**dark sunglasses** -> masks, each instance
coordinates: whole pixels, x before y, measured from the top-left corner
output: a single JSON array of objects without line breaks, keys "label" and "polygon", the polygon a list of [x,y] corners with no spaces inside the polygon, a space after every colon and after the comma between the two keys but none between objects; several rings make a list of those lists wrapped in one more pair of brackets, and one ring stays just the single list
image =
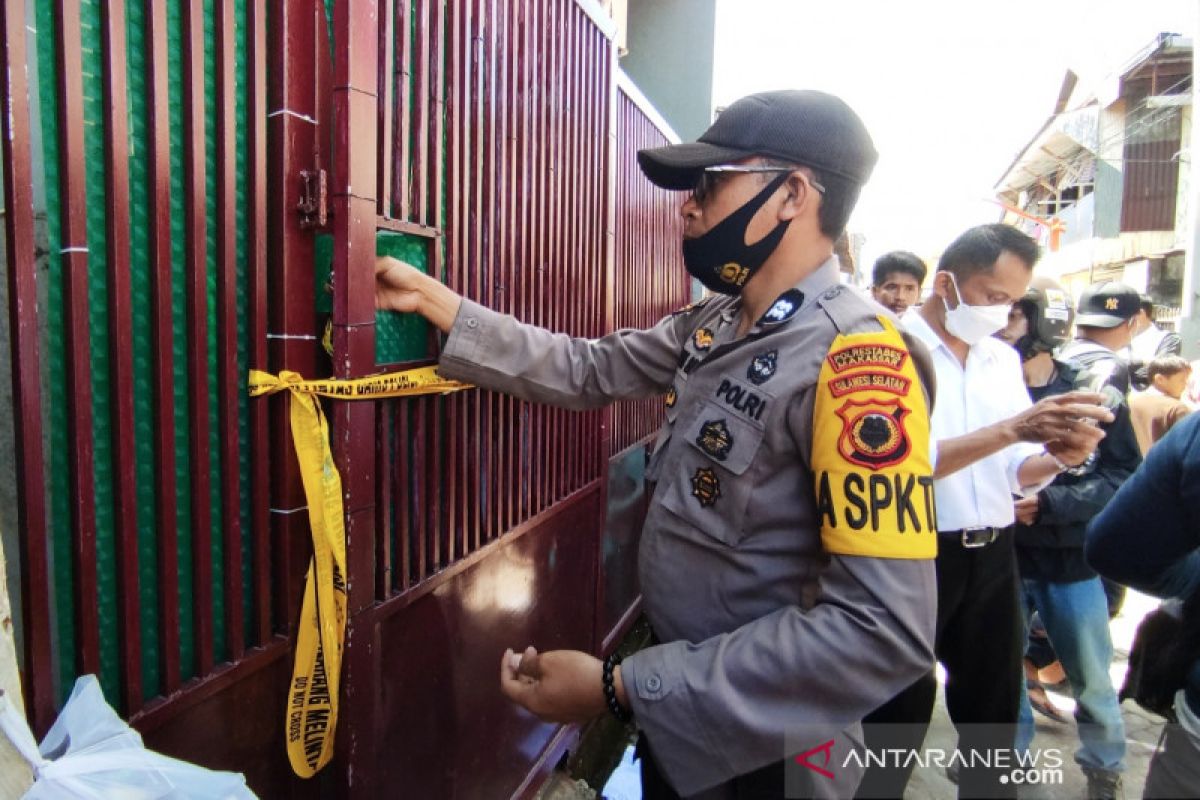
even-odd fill
[{"label": "dark sunglasses", "polygon": [[[730,173],[789,173],[797,170],[797,167],[784,167],[760,165],[746,165],[728,164],[708,167],[703,170],[692,190],[692,198],[698,203],[702,203],[711,196],[717,185],[721,176]],[[806,176],[807,182],[820,194],[824,195],[825,187],[818,182]]]}]

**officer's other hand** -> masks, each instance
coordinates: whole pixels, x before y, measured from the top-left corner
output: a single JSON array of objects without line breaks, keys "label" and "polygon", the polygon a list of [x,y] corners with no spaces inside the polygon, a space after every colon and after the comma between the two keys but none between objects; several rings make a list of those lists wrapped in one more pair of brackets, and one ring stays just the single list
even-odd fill
[{"label": "officer's other hand", "polygon": [[376,283],[375,304],[376,309],[406,312],[418,312],[421,299],[420,284],[427,276],[416,268],[404,262],[389,256],[376,257],[375,268]]},{"label": "officer's other hand", "polygon": [[501,660],[500,687],[504,695],[544,721],[562,723],[584,722],[602,714],[607,710],[603,689],[601,661],[584,652],[569,650],[548,651],[540,654],[531,646],[519,654],[510,649],[505,651]]},{"label": "officer's other hand", "polygon": [[[1093,392],[1076,391],[1043,399],[1010,420],[1013,435],[1017,441],[1045,443],[1052,452],[1068,464],[1075,464],[1085,459],[1104,436],[1097,424],[1113,422],[1114,417],[1111,411],[1101,405],[1103,395]],[[1074,451],[1083,450],[1083,456],[1069,459],[1063,457],[1059,452]],[[1059,443],[1059,449],[1049,448],[1050,443]]]},{"label": "officer's other hand", "polygon": [[1017,523],[1024,525],[1032,525],[1036,523],[1039,509],[1039,504],[1038,495],[1022,498],[1014,502],[1014,510]]}]

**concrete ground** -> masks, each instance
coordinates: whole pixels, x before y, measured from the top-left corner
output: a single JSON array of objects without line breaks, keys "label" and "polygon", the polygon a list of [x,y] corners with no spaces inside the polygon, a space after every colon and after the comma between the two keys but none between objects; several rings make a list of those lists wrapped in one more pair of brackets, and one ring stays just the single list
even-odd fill
[{"label": "concrete ground", "polygon": [[[1086,797],[1086,779],[1072,757],[1078,743],[1074,722],[1060,724],[1035,713],[1036,734],[1033,748],[1057,748],[1064,756],[1063,784],[1056,786],[1028,787],[1021,790],[1021,800],[1054,800]],[[1149,760],[1155,749],[1164,720],[1127,700],[1122,705],[1127,741],[1127,770],[1123,776],[1126,798],[1141,797]],[[1115,687],[1119,689],[1124,679],[1130,649],[1136,627],[1143,617],[1158,605],[1158,600],[1129,590],[1122,612],[1110,623],[1115,653],[1111,673]],[[916,769],[905,795],[906,800],[943,800],[956,797],[956,788],[939,768]],[[944,699],[939,691],[938,703],[926,742],[926,747],[953,748],[956,737],[944,705]],[[1050,700],[1069,717],[1075,708],[1071,695],[1048,691]]]},{"label": "concrete ground", "polygon": [[[1062,725],[1035,713],[1036,734],[1033,747],[1059,750],[1064,758],[1062,785],[1022,788],[1020,796],[1023,800],[1055,800],[1086,797],[1086,779],[1072,757],[1078,743],[1074,721]],[[1130,700],[1122,705],[1127,737],[1127,770],[1124,776],[1125,794],[1128,798],[1141,797],[1149,760],[1155,749],[1164,720],[1142,709]],[[638,800],[641,796],[637,765],[632,760],[632,747],[628,747],[620,764],[599,791],[581,780],[574,780],[564,773],[556,774],[538,796],[543,800],[593,800],[600,797],[609,800]],[[1111,624],[1115,655],[1111,670],[1115,688],[1123,683],[1129,652],[1137,625],[1159,603],[1156,599],[1130,591],[1121,613]],[[954,800],[957,787],[948,780],[941,768],[916,769],[905,794],[906,800]],[[953,749],[956,737],[940,692],[926,743],[927,748]],[[1050,698],[1068,717],[1075,708],[1071,695],[1050,691]]]}]

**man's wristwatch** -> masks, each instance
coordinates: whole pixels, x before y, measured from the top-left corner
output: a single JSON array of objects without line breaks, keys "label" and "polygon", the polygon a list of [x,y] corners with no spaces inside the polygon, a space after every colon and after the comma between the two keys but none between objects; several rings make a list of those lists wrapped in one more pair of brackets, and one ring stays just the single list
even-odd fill
[{"label": "man's wristwatch", "polygon": [[1096,455],[1094,450],[1081,464],[1073,466],[1067,464],[1060,459],[1053,453],[1047,449],[1044,449],[1043,453],[1052,460],[1060,473],[1065,473],[1074,476],[1079,476],[1085,474],[1089,469]]}]

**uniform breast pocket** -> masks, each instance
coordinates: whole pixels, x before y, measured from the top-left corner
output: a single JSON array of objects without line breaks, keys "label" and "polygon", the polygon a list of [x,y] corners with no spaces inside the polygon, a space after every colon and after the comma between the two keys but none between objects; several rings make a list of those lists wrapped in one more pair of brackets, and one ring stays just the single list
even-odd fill
[{"label": "uniform breast pocket", "polygon": [[754,464],[762,445],[764,431],[762,427],[731,413],[729,409],[708,401],[687,427],[679,432],[683,441],[672,483],[664,492],[663,503],[672,512],[706,535],[729,545],[736,545],[745,535],[749,501],[753,488]]}]

